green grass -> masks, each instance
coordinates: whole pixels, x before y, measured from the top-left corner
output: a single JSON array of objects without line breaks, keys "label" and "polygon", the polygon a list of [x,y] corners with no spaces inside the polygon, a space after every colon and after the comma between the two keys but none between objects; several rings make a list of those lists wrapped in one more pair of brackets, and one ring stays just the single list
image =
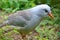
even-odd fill
[{"label": "green grass", "polygon": [[[21,10],[33,7],[39,4],[43,4],[43,3],[47,4],[51,6],[52,12],[55,18],[53,21],[50,17],[45,18],[40,24],[41,25],[37,27],[36,30],[36,31],[40,34],[36,36],[32,36],[34,37],[35,40],[35,38],[39,40],[60,40],[60,4],[59,0],[57,1],[58,0],[51,1],[53,0],[0,0],[0,23],[4,22],[8,17],[8,15],[9,15],[19,10]],[[13,32],[17,33],[15,34],[17,38],[19,39],[20,35],[19,38],[17,35],[19,34],[15,29],[9,32],[6,33],[8,34],[2,34],[6,31],[5,30],[9,29],[10,26],[6,25],[8,26],[6,26],[2,28],[0,28],[0,40],[13,40],[15,36],[13,38],[10,36],[14,34]],[[33,32],[31,35],[34,34]],[[1,36],[2,36],[2,37],[1,38]]]}]

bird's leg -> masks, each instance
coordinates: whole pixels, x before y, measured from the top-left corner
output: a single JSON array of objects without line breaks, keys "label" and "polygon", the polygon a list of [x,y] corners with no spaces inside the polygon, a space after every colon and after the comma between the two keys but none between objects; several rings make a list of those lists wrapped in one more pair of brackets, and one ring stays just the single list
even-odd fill
[{"label": "bird's leg", "polygon": [[20,34],[22,35],[22,39],[25,40],[27,40],[26,35],[27,34]]}]

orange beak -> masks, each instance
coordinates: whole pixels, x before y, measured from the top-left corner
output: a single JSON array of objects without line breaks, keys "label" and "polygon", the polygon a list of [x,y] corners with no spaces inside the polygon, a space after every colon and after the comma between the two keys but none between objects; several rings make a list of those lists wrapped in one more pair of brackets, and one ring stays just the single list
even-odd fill
[{"label": "orange beak", "polygon": [[48,14],[53,20],[54,18],[54,17],[51,12]]}]

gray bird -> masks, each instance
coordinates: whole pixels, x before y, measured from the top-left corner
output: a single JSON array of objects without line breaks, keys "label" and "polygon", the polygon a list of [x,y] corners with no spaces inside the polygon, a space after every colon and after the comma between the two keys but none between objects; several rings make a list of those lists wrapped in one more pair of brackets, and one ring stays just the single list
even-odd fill
[{"label": "gray bird", "polygon": [[32,8],[24,10],[18,11],[16,13],[9,15],[8,19],[4,22],[2,22],[4,23],[0,25],[0,27],[7,25],[6,24],[15,26],[11,28],[16,28],[18,32],[19,31],[22,35],[25,35],[34,30],[40,23],[42,18],[47,17],[48,14],[51,18],[55,18],[54,17],[51,13],[51,11],[50,6],[49,6],[46,4],[40,4],[42,5],[38,5]]}]

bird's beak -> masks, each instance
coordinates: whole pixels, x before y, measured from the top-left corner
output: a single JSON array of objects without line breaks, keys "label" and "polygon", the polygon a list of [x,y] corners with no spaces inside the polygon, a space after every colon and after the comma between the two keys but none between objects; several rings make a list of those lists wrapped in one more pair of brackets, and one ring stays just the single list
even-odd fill
[{"label": "bird's beak", "polygon": [[50,12],[48,15],[53,19],[54,19],[54,17],[52,13]]}]

